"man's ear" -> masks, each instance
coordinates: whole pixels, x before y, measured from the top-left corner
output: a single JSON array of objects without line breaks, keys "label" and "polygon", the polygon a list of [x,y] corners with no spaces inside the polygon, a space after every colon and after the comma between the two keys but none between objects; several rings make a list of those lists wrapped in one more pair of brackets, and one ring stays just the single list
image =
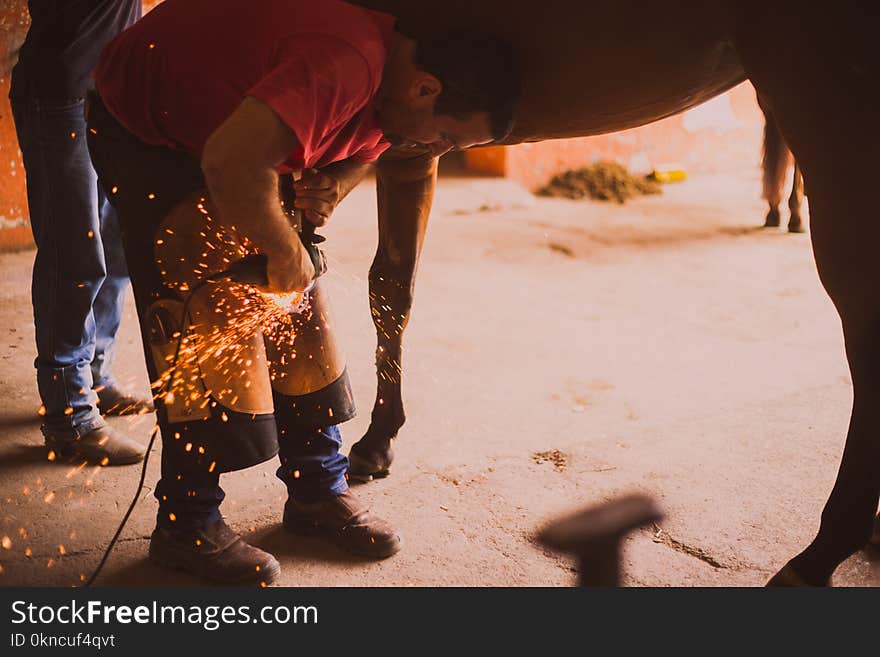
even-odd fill
[{"label": "man's ear", "polygon": [[421,101],[428,100],[432,100],[438,96],[442,90],[442,84],[436,77],[428,73],[422,72],[414,82],[411,88],[412,90],[413,100]]}]

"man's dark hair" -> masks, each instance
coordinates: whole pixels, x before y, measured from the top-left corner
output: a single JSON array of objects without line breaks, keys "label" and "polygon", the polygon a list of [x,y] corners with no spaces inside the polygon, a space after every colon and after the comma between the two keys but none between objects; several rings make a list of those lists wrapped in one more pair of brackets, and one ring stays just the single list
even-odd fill
[{"label": "man's dark hair", "polygon": [[418,36],[415,59],[419,68],[437,77],[443,86],[435,108],[436,113],[448,115],[462,121],[475,112],[489,112],[492,137],[497,141],[507,136],[513,128],[514,115],[521,91],[521,75],[519,55],[514,48],[502,40],[491,36],[465,31],[456,31],[438,35]]}]

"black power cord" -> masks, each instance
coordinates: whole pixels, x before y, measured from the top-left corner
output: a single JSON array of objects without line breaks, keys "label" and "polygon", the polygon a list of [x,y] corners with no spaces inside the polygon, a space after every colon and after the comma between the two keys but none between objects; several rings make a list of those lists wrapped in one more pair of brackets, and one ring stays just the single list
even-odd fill
[{"label": "black power cord", "polygon": [[[175,352],[171,364],[171,370],[163,392],[172,385],[178,365],[178,361],[184,338],[184,326],[191,301],[197,292],[210,283],[218,282],[225,279],[252,285],[264,285],[268,284],[267,269],[267,256],[260,254],[253,254],[233,263],[226,270],[212,275],[198,282],[192,289],[184,301]],[[149,461],[149,457],[159,431],[158,424],[152,432],[145,454],[136,493],[103,555],[102,559],[89,578],[82,584],[82,588],[89,588],[103,569],[142,493]]]}]

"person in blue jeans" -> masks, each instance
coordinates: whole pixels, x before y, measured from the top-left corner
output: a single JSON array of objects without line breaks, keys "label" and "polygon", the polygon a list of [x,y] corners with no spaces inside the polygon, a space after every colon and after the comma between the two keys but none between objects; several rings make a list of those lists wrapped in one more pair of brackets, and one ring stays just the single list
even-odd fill
[{"label": "person in blue jeans", "polygon": [[37,249],[33,272],[32,289],[37,352],[35,363],[43,416],[42,430],[51,458],[83,458],[105,465],[138,463],[145,453],[141,444],[113,430],[100,414],[141,413],[151,409],[150,401],[125,394],[112,375],[114,347],[129,282],[116,212],[106,201],[89,156],[86,137],[85,98],[92,85],[92,73],[103,45],[141,17],[141,0],[29,0],[31,25],[12,75],[10,97],[16,129],[26,171],[30,218]]}]

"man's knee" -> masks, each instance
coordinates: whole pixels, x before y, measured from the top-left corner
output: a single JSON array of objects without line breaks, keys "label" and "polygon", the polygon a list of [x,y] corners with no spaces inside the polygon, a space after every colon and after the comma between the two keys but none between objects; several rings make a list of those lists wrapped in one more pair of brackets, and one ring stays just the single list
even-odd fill
[{"label": "man's knee", "polygon": [[356,408],[347,371],[345,369],[337,379],[324,388],[303,395],[287,395],[276,390],[273,392],[276,420],[282,430],[289,428],[308,431],[314,429],[343,423],[355,417]]}]

